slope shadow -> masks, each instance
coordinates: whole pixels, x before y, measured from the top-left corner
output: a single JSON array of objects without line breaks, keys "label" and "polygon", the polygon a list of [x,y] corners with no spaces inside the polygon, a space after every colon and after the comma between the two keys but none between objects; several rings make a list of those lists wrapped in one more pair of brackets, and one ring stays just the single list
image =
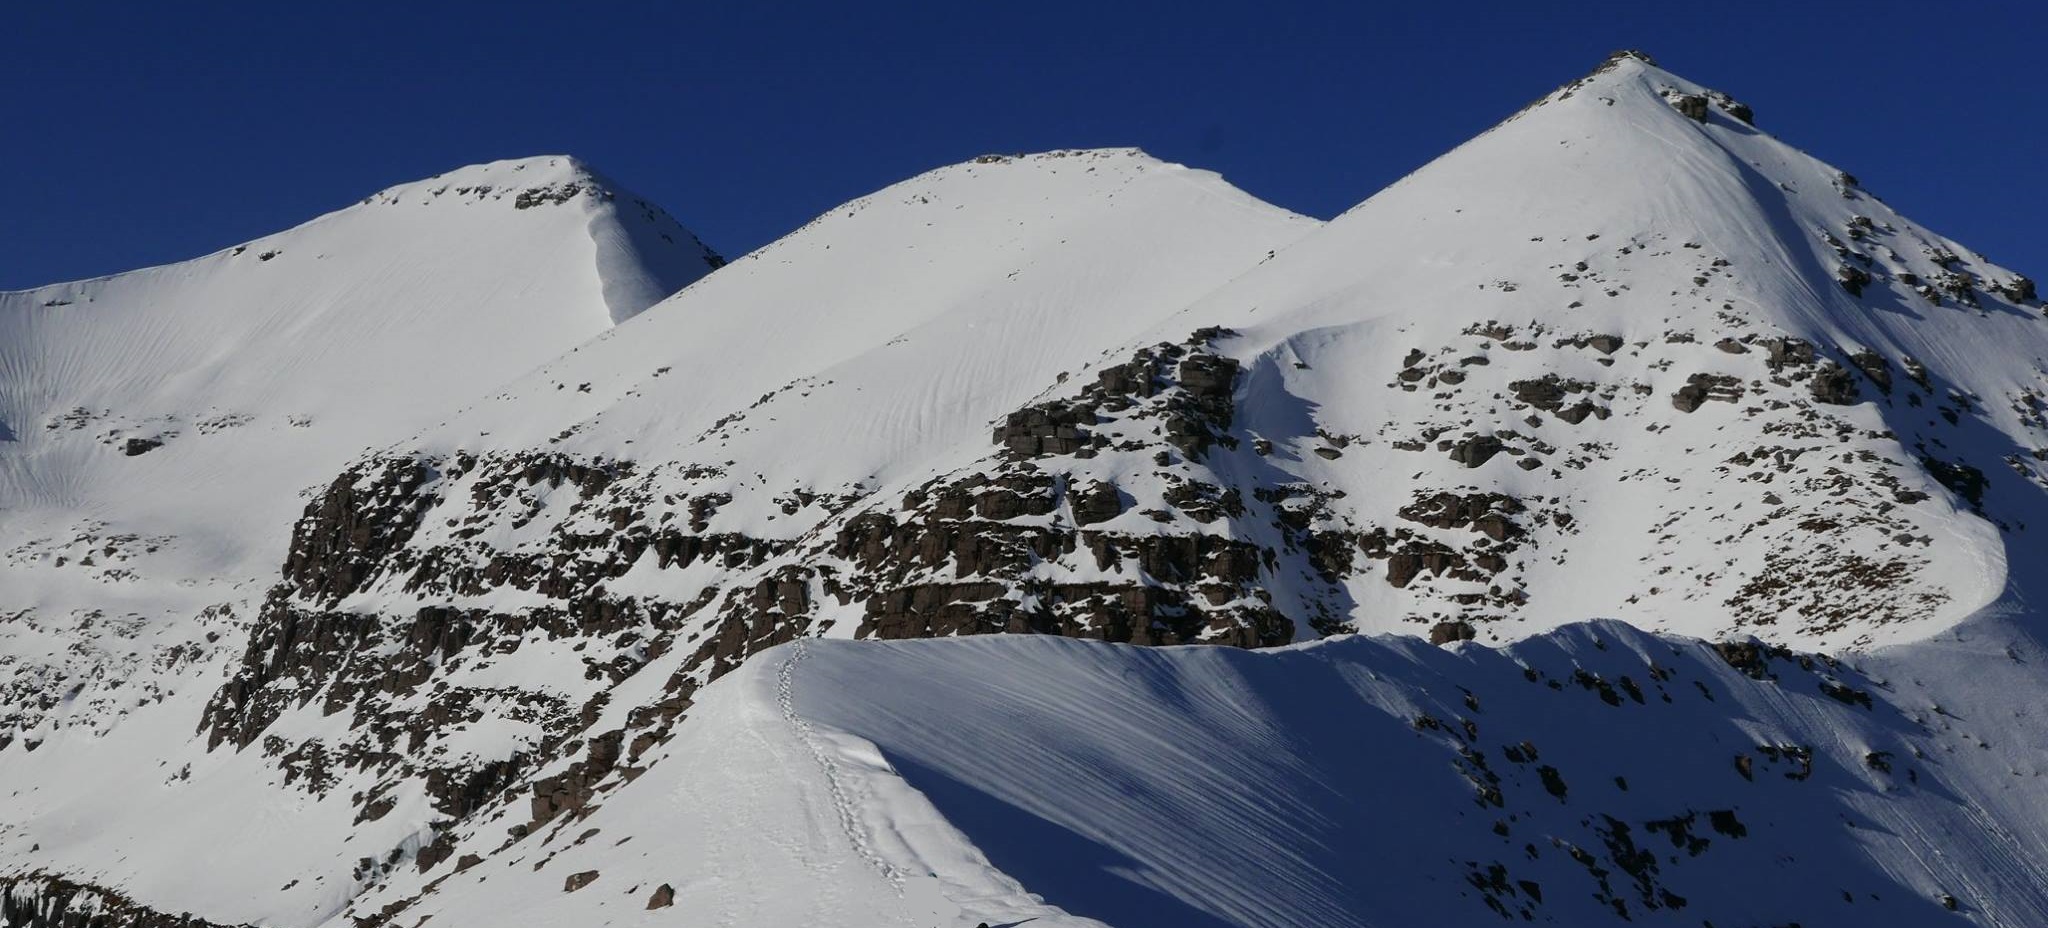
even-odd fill
[{"label": "slope shadow", "polygon": [[1182,926],[1186,928],[1237,928],[1233,924],[1130,877],[1146,864],[1020,807],[973,784],[891,752],[883,754],[905,780],[924,794],[952,825],[973,838],[995,867],[1044,897],[1065,910],[1123,928]]},{"label": "slope shadow", "polygon": [[[1542,889],[1541,896],[1494,890],[1513,914],[1599,925],[1675,915],[1771,924],[1858,915],[1866,925],[1919,925],[1948,914],[1906,874],[1868,861],[1867,836],[1886,831],[1864,811],[1874,804],[1911,803],[1929,823],[1965,821],[1975,803],[1937,752],[1916,750],[1930,734],[1857,671],[1768,656],[1763,679],[1748,678],[1705,644],[1656,638],[1616,622],[1569,627],[1506,649],[1438,649],[1412,640],[1345,638],[1293,653],[1181,648],[1153,651],[1068,641],[1011,643],[1007,664],[1024,680],[928,664],[918,679],[856,711],[868,719],[851,730],[874,741],[899,774],[1002,871],[1055,906],[1123,928],[1480,923],[1497,917],[1478,879],[1490,865]],[[1117,647],[1123,670],[1085,680],[1030,652],[1040,646],[1062,661],[1090,663],[1089,648]],[[1702,851],[1682,852],[1656,828],[1681,819],[1697,825]],[[1736,810],[1747,835],[1708,830],[1711,810]],[[1828,679],[1876,697],[1868,707],[1825,693]],[[1890,751],[1895,770],[1874,773],[1868,750]],[[1638,847],[1656,855],[1652,866],[1631,863]],[[1810,751],[1803,766],[1786,749]]]}]

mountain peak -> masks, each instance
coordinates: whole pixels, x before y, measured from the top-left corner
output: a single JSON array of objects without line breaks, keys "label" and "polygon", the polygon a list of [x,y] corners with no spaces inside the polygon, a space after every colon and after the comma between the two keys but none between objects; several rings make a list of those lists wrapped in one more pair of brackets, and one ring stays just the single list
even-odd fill
[{"label": "mountain peak", "polygon": [[[202,566],[207,575],[226,575],[272,561],[263,530],[296,504],[295,493],[365,447],[405,435],[693,283],[723,262],[659,208],[612,183],[575,158],[556,155],[472,165],[402,185],[280,232],[188,261],[0,296],[0,504],[0,511],[60,509],[86,491],[140,531],[246,537],[258,543],[214,546],[246,561]],[[180,506],[232,482],[237,504]],[[11,546],[16,523],[0,524],[0,550]]]},{"label": "mountain peak", "polygon": [[1717,110],[1728,118],[1752,126],[1755,117],[1751,108],[1723,92],[1712,89],[1664,69],[1645,51],[1625,49],[1612,53],[1589,72],[1530,103],[1508,120],[1513,121],[1541,107],[1587,95],[1612,108],[1620,96],[1635,93],[1647,94],[1663,100],[1683,115],[1701,123],[1709,121],[1710,114]]},{"label": "mountain peak", "polygon": [[1616,68],[1629,61],[1637,61],[1653,67],[1658,66],[1657,61],[1648,52],[1638,49],[1621,49],[1609,54],[1600,65],[1595,68],[1593,73],[1598,73]]},{"label": "mountain peak", "polygon": [[[1312,436],[1339,436],[1329,464],[1303,459],[1315,482],[1357,487],[1372,474],[1413,474],[1415,497],[1344,501],[1363,531],[1397,533],[1440,495],[1563,500],[1573,527],[1532,543],[1552,551],[1542,566],[1419,577],[1396,571],[1359,613],[1371,630],[1392,630],[1373,615],[1500,617],[1504,635],[1600,614],[1655,628],[1716,637],[1751,631],[1835,648],[1907,640],[1951,627],[2007,594],[2006,550],[2031,547],[2022,525],[2045,523],[2034,449],[2048,445],[2036,408],[2038,358],[2048,341],[2034,284],[1898,214],[1841,171],[1753,127],[1746,105],[1625,53],[1369,199],[1208,299],[1186,315],[1244,333],[1228,350],[1259,379],[1263,364],[1284,415],[1242,423],[1284,453],[1287,434],[1303,434],[1293,397],[1314,409]],[[1613,559],[1575,536],[1592,523],[1603,537],[1657,541]],[[1725,546],[1671,544],[1688,525]],[[1855,592],[1806,601],[1791,592],[1831,585]],[[1767,482],[1817,488],[1837,479],[1842,489],[1790,493]]]},{"label": "mountain peak", "polygon": [[1126,158],[1136,159],[1138,163],[1164,163],[1138,147],[1102,147],[1079,149],[1059,149],[1027,153],[991,153],[978,156],[964,163],[971,164],[1005,164],[1009,163],[1040,164],[1056,163],[1068,159],[1103,159]]},{"label": "mountain peak", "polygon": [[575,156],[543,155],[469,165],[417,181],[390,187],[362,200],[357,209],[406,206],[481,207],[521,212],[568,207],[589,215],[588,232],[598,245],[595,255],[606,308],[613,324],[628,319],[726,263],[724,258],[704,244],[657,205],[629,191]]},{"label": "mountain peak", "polygon": [[617,187],[578,158],[566,155],[541,155],[473,164],[387,188],[362,200],[364,205],[397,205],[409,202],[436,203],[506,202],[518,210],[563,203],[583,195],[592,203],[606,202],[618,195]]}]

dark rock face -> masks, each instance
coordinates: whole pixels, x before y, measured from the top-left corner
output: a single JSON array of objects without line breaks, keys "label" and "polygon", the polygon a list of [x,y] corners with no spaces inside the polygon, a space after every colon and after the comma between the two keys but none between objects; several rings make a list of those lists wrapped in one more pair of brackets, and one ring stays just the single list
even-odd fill
[{"label": "dark rock face", "polygon": [[1744,393],[1743,383],[1738,377],[1701,373],[1689,375],[1687,384],[1674,393],[1672,399],[1673,406],[1682,412],[1691,413],[1709,400],[1733,403],[1739,401]]},{"label": "dark rock face", "polygon": [[1830,362],[1820,366],[1813,376],[1809,385],[1812,397],[1817,402],[1835,405],[1852,405],[1857,401],[1858,391],[1854,377],[1843,367]]},{"label": "dark rock face", "polygon": [[1694,94],[1684,94],[1676,97],[1672,100],[1672,104],[1681,114],[1694,121],[1703,123],[1707,120],[1709,109],[1708,101],[1705,96]]},{"label": "dark rock face", "polygon": [[[200,725],[211,747],[261,748],[276,759],[289,785],[324,793],[344,770],[373,772],[383,784],[356,797],[363,819],[376,819],[390,808],[385,796],[399,780],[420,780],[436,812],[454,822],[512,798],[511,791],[538,767],[562,754],[589,748],[568,772],[543,782],[541,819],[588,806],[591,782],[618,769],[622,732],[571,740],[591,724],[597,705],[580,705],[546,689],[452,687],[439,677],[449,661],[487,661],[533,640],[577,639],[588,680],[617,682],[671,646],[665,639],[704,603],[657,603],[609,595],[602,585],[643,557],[667,569],[705,558],[737,565],[757,563],[777,546],[726,536],[653,530],[615,507],[596,514],[618,534],[597,536],[558,530],[553,551],[528,554],[494,551],[479,559],[462,529],[453,535],[470,550],[411,543],[456,477],[473,477],[466,502],[479,508],[471,522],[490,517],[525,518],[529,502],[553,494],[593,511],[601,494],[630,471],[616,465],[542,453],[491,459],[380,459],[342,476],[310,505],[296,527],[283,573],[257,617],[238,671],[211,699]],[[509,611],[427,605],[396,615],[359,614],[330,608],[341,598],[372,583],[433,595],[460,595],[511,586],[547,597],[546,605]],[[538,725],[544,736],[536,749],[452,767],[423,750],[447,729],[488,716],[510,716]],[[323,714],[349,713],[355,721],[344,739],[293,744],[264,732],[284,711],[316,704]],[[665,725],[679,715],[695,685],[687,681],[637,717],[649,725]],[[423,871],[441,865],[455,850],[445,831],[416,858]],[[716,499],[691,500],[691,513],[708,513]],[[718,654],[707,642],[704,662]]]},{"label": "dark rock face", "polygon": [[[1578,425],[1590,416],[1605,420],[1612,413],[1608,407],[1587,399],[1569,402],[1574,393],[1599,395],[1600,385],[1584,381],[1561,378],[1553,373],[1540,378],[1509,383],[1510,392],[1518,402],[1535,409],[1550,412],[1569,424]],[[1620,343],[1614,336],[1595,336],[1586,340],[1588,346],[1609,354]]]},{"label": "dark rock face", "polygon": [[1011,413],[1006,421],[996,432],[996,441],[1017,454],[1028,456],[1075,453],[1087,447],[1089,435],[1082,427],[1085,411],[1074,407],[1056,405],[1021,410]]},{"label": "dark rock face", "polygon": [[1450,450],[1451,459],[1469,468],[1476,468],[1482,466],[1498,454],[1505,450],[1505,445],[1498,437],[1491,435],[1480,435],[1467,438],[1454,443]]},{"label": "dark rock face", "polygon": [[164,441],[154,438],[128,438],[123,445],[123,455],[131,457],[141,455],[163,446]]},{"label": "dark rock face", "polygon": [[1476,629],[1468,623],[1460,621],[1445,621],[1432,627],[1429,637],[1431,644],[1443,645],[1459,641],[1468,641],[1476,638]]},{"label": "dark rock face", "polygon": [[[1473,611],[1473,606],[1505,611],[1517,608],[1526,600],[1510,571],[1526,541],[1528,509],[1520,500],[1499,493],[1420,493],[1396,514],[1400,520],[1435,530],[1461,530],[1470,534],[1469,540],[1452,543],[1406,526],[1379,527],[1363,533],[1329,532],[1310,538],[1318,569],[1335,579],[1353,571],[1353,555],[1385,562],[1385,580],[1397,590],[1438,579],[1452,583],[1487,584],[1485,592],[1453,592],[1445,597],[1460,610],[1459,617],[1438,622],[1432,633],[1499,617]],[[1570,523],[1568,513],[1543,513],[1552,522]]]},{"label": "dark rock face", "polygon": [[1850,354],[1850,361],[1884,393],[1888,395],[1892,392],[1892,379],[1890,366],[1883,356],[1874,351],[1866,349]]},{"label": "dark rock face", "polygon": [[585,756],[564,772],[535,782],[532,788],[533,795],[530,801],[531,827],[538,828],[563,812],[580,812],[588,808],[595,794],[597,783],[618,765],[623,745],[623,731],[613,731],[590,739],[587,744]]},{"label": "dark rock face", "polygon": [[[572,182],[564,182],[539,187],[529,188],[521,191],[515,196],[514,207],[522,210],[544,205],[554,205],[566,202],[583,192],[586,188],[583,184]],[[609,199],[609,194],[598,190],[599,194]]]},{"label": "dark rock face", "polygon": [[1947,488],[1969,502],[1972,507],[1981,508],[1984,492],[1988,485],[1988,480],[1980,470],[1967,464],[1949,462],[1927,456],[1922,462],[1933,477]]},{"label": "dark rock face", "polygon": [[1779,372],[1788,367],[1795,367],[1813,364],[1816,359],[1816,353],[1812,344],[1803,340],[1794,338],[1774,338],[1765,342],[1768,355],[1767,365],[1772,372]]},{"label": "dark rock face", "polygon": [[1765,679],[1770,677],[1768,658],[1785,655],[1779,653],[1784,649],[1777,649],[1751,638],[1746,641],[1721,642],[1714,645],[1717,652],[1729,665],[1755,679]]},{"label": "dark rock face", "polygon": [[0,923],[12,928],[230,928],[219,923],[209,922],[187,913],[167,913],[148,908],[118,892],[58,877],[31,873],[0,877]]},{"label": "dark rock face", "polygon": [[1402,519],[1440,529],[1465,529],[1480,533],[1495,541],[1505,541],[1523,534],[1523,528],[1514,521],[1512,517],[1525,511],[1520,501],[1500,493],[1457,494],[1440,492],[1420,499],[1397,512]]},{"label": "dark rock face", "polygon": [[385,462],[376,472],[367,473],[351,470],[341,475],[306,510],[295,530],[282,575],[299,595],[333,602],[353,592],[385,561],[407,543],[426,509],[437,500],[416,492],[432,475],[426,464],[415,459]]},{"label": "dark rock face", "polygon": [[1205,350],[1207,343],[1230,334],[1218,328],[1199,331],[1185,344],[1164,344],[1137,352],[1129,362],[1105,369],[1076,397],[1051,401],[1012,412],[994,434],[995,441],[1019,457],[1070,455],[1091,456],[1099,445],[1088,429],[1105,417],[1114,417],[1147,405],[1161,418],[1164,441],[1190,458],[1198,459],[1226,431],[1234,413],[1232,393],[1239,368],[1237,360]]},{"label": "dark rock face", "polygon": [[1837,279],[1844,289],[1853,296],[1861,296],[1864,290],[1872,281],[1872,277],[1867,271],[1852,265],[1845,264],[1838,267],[1837,272]]},{"label": "dark rock face", "polygon": [[[858,637],[898,638],[993,633],[1042,633],[1146,644],[1212,643],[1254,647],[1292,640],[1294,623],[1273,609],[1257,580],[1274,553],[1255,544],[1207,534],[1137,534],[1082,529],[1123,515],[1125,495],[1113,484],[1068,473],[1062,459],[1086,459],[1100,446],[1132,450],[1158,441],[1195,463],[1218,443],[1229,445],[1237,362],[1207,348],[1229,332],[1199,330],[1186,343],[1143,349],[1128,362],[1106,369],[1076,397],[1045,402],[1010,417],[1009,422],[1071,422],[1085,438],[1028,436],[1029,446],[1007,424],[994,438],[1011,457],[990,469],[928,484],[907,494],[902,515],[874,509],[849,518],[824,554],[847,564],[850,574],[835,581],[832,595],[865,605]],[[1169,471],[1159,473],[1170,510],[1148,511],[1156,520],[1171,520],[1176,513],[1203,524],[1247,514],[1239,491]],[[1130,578],[1078,583],[1039,581],[1029,575],[1036,565],[1064,561]],[[1000,491],[1030,502],[999,508],[967,503]],[[1010,524],[1019,515],[1048,515],[1071,511],[1072,523]],[[1154,454],[1156,465],[1168,468],[1174,455],[1165,449]]]},{"label": "dark rock face", "polygon": [[[1229,332],[1204,329],[1185,342],[1145,348],[1072,395],[1017,411],[995,430],[992,454],[977,466],[906,491],[899,506],[856,494],[834,499],[800,489],[777,501],[788,517],[810,508],[816,528],[800,539],[770,540],[715,529],[721,511],[740,490],[715,465],[671,464],[665,474],[640,474],[630,464],[547,453],[373,457],[339,477],[304,509],[278,582],[255,621],[238,670],[210,701],[200,726],[212,747],[259,748],[276,760],[289,785],[325,793],[346,770],[371,773],[379,785],[356,796],[363,821],[387,815],[397,783],[418,781],[434,802],[436,835],[414,858],[422,872],[448,867],[459,846],[452,834],[481,810],[523,802],[511,839],[569,826],[601,805],[608,786],[639,775],[642,754],[663,741],[700,686],[763,650],[819,630],[825,608],[855,607],[861,636],[892,638],[1003,632],[1064,635],[1143,644],[1207,643],[1255,648],[1293,641],[1295,622],[1274,608],[1263,577],[1280,555],[1240,530],[1198,533],[1188,525],[1253,518],[1244,498],[1199,462],[1215,448],[1240,446],[1231,434],[1237,363],[1210,347]],[[448,685],[445,667],[487,662],[535,642],[571,641],[591,683],[588,699],[508,685],[486,690]],[[1165,504],[1135,533],[1102,527],[1125,513],[1130,497],[1109,481],[1076,475],[1075,464],[1109,447],[1152,453]],[[449,766],[428,749],[445,730],[496,715],[539,725],[539,743],[507,756]],[[594,730],[613,685],[672,649],[685,655],[653,701],[630,708],[625,725]],[[618,595],[607,584],[634,570],[701,570],[715,579],[687,603]],[[303,706],[353,719],[344,737],[293,744],[267,731],[283,713]],[[370,589],[417,598],[419,606],[379,616],[338,609],[342,599]],[[522,592],[539,604],[504,610],[439,604],[504,590]],[[519,530],[549,511],[539,543],[513,547],[486,542],[486,530]],[[1033,569],[1061,561],[1101,577],[1084,583],[1039,580]]]},{"label": "dark rock face", "polygon": [[[914,516],[906,522],[878,512],[851,519],[830,550],[857,570],[847,588],[849,595],[867,589],[866,616],[857,635],[887,638],[924,637],[997,632],[1035,632],[1151,644],[1211,641],[1250,647],[1292,639],[1292,623],[1261,604],[1254,582],[1265,554],[1252,544],[1209,535],[1131,535],[1060,527],[1012,526],[980,520]],[[1025,579],[1032,565],[1082,556],[1105,571],[1131,561],[1155,582],[1044,583]],[[1027,592],[1031,608],[1008,597],[1014,587]],[[1110,505],[1076,500],[1077,523],[1083,510]],[[1115,489],[1093,491],[1096,501]]]},{"label": "dark rock face", "polygon": [[1536,380],[1520,381],[1510,383],[1510,389],[1517,400],[1527,405],[1555,412],[1562,404],[1568,393],[1555,373]]}]

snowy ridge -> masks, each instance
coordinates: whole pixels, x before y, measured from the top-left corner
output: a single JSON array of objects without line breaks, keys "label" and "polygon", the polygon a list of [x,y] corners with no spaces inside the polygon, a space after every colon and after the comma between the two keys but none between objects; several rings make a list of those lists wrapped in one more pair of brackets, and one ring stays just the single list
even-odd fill
[{"label": "snowy ridge", "polygon": [[[2041,649],[2025,571],[2048,519],[2048,320],[2031,281],[1899,216],[1846,174],[1762,133],[1750,107],[1625,52],[1326,225],[1258,202],[1214,176],[1122,149],[986,157],[929,172],[851,202],[647,308],[717,262],[670,220],[565,158],[501,163],[397,188],[267,243],[252,273],[289,267],[297,312],[179,310],[297,373],[217,357],[196,376],[153,312],[96,335],[131,352],[132,384],[86,349],[99,316],[1,315],[62,350],[0,354],[1,419],[56,416],[7,466],[9,574],[69,612],[1,614],[25,706],[0,754],[0,879],[27,925],[59,924],[69,879],[128,928],[173,911],[224,924],[418,928],[422,924],[1194,925],[2043,923],[2048,847],[2032,701]],[[94,284],[149,294],[250,273],[247,251]],[[330,272],[320,255],[395,236],[380,215],[452,254]],[[66,653],[118,645],[141,685],[80,687]],[[471,309],[365,318],[342,295],[441,305],[459,283]],[[183,426],[198,397],[250,397],[248,422]],[[62,408],[97,389],[131,412],[65,429]],[[276,417],[320,431],[318,454],[259,429]],[[405,375],[357,391],[363,356]],[[378,333],[338,356],[335,331]],[[220,506],[224,486],[261,505]]]}]

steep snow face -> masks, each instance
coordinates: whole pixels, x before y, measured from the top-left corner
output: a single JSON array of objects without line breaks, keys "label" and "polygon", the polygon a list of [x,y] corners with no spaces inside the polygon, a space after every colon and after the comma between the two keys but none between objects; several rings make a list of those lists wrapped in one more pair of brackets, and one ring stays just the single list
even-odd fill
[{"label": "steep snow face", "polygon": [[706,274],[719,260],[667,215],[565,157],[495,162],[392,188],[291,230],[180,264],[0,295],[0,592],[0,691],[20,697],[0,723],[0,742],[28,736],[46,710],[123,706],[150,695],[145,684],[116,695],[101,690],[169,652],[177,665],[233,626],[234,601],[261,594],[255,578],[275,571],[301,494],[370,446],[406,436]]}]

